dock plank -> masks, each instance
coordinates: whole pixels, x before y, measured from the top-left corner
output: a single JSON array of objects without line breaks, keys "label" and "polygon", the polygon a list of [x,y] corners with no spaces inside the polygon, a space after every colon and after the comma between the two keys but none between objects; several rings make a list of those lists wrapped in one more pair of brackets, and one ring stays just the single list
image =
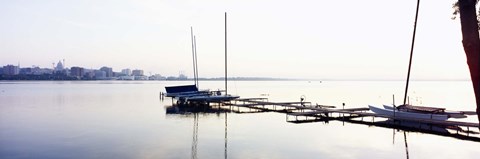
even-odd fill
[{"label": "dock plank", "polygon": [[[287,108],[293,108],[298,111],[299,109],[303,112],[288,112],[287,116],[288,115],[295,116],[318,116],[331,113],[348,114],[354,117],[356,116],[361,117],[378,117],[397,120],[409,121],[422,123],[429,124],[447,126],[454,126],[475,127],[480,128],[480,124],[476,123],[457,121],[448,121],[450,120],[443,121],[427,119],[408,118],[402,117],[395,117],[384,115],[377,114],[372,112],[368,112],[370,109],[366,107],[353,108],[341,109],[335,109],[318,106],[318,107],[311,105],[311,102],[276,102],[262,101],[244,100],[248,103],[244,104],[230,104],[233,106],[244,107],[262,110],[267,111],[276,111],[268,106],[279,106]],[[261,105],[263,107],[257,107]]]}]

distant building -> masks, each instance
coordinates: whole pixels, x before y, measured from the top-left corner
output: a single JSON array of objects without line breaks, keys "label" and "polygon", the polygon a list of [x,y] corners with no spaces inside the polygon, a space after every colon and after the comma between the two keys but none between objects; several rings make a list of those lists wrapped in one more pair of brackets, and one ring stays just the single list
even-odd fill
[{"label": "distant building", "polygon": [[107,78],[106,72],[105,71],[97,70],[95,72],[95,79],[97,79],[102,80]]},{"label": "distant building", "polygon": [[138,70],[136,69],[132,71],[132,76],[144,76],[144,71],[142,70]]},{"label": "distant building", "polygon": [[104,66],[105,67],[100,68],[100,71],[104,71],[106,75],[106,77],[113,77],[113,72],[112,68]]},{"label": "distant building", "polygon": [[168,80],[179,80],[179,78],[174,76],[169,76],[165,79]]},{"label": "distant building", "polygon": [[71,68],[70,72],[71,70],[70,76],[81,78],[82,77],[85,75],[84,68],[80,67],[71,67]]},{"label": "distant building", "polygon": [[181,73],[178,77],[179,80],[187,80],[188,77],[186,75],[182,74]]},{"label": "distant building", "polygon": [[53,74],[51,73],[55,71],[49,68],[41,68],[37,66],[36,66],[32,68],[31,69],[31,74],[36,75]]},{"label": "distant building", "polygon": [[63,71],[65,69],[63,63],[60,61],[59,61],[56,66],[55,69],[55,71]]},{"label": "distant building", "polygon": [[26,75],[38,75],[40,74],[35,74],[35,73],[40,71],[40,69],[41,68],[37,67],[33,66],[35,67],[20,68],[19,74]]},{"label": "distant building", "polygon": [[133,76],[134,78],[134,80],[148,80],[148,77],[146,76]]},{"label": "distant building", "polygon": [[84,69],[84,77],[87,79],[94,79],[95,77],[95,70],[89,69]]},{"label": "distant building", "polygon": [[20,68],[19,74],[28,75],[32,74],[32,68]]},{"label": "distant building", "polygon": [[40,68],[37,73],[36,71],[35,74],[40,74],[38,75],[45,74],[51,74],[55,71],[53,69],[47,68]]},{"label": "distant building", "polygon": [[127,68],[128,69],[122,69],[121,73],[124,75],[129,76],[132,74],[132,70],[131,70]]},{"label": "distant building", "polygon": [[120,76],[119,75],[118,80],[135,80],[135,76]]},{"label": "distant building", "polygon": [[64,67],[64,64],[60,61],[59,61],[56,66],[55,68],[54,66],[54,72],[52,73],[59,75],[66,75],[68,74],[68,70]]},{"label": "distant building", "polygon": [[18,75],[20,71],[19,66],[9,65],[5,65],[7,66],[3,66],[3,74],[8,75]]},{"label": "distant building", "polygon": [[149,80],[164,80],[167,78],[165,77],[164,77],[159,74],[156,74],[151,76],[150,75]]}]

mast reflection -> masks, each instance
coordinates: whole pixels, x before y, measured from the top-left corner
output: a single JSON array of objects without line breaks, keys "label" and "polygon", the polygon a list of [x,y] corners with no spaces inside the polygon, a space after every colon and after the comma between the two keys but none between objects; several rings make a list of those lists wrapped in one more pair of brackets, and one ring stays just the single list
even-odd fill
[{"label": "mast reflection", "polygon": [[219,116],[223,113],[225,115],[224,142],[224,159],[228,158],[228,116],[227,114],[232,111],[230,109],[222,108],[222,105],[210,106],[212,105],[206,105],[200,104],[202,105],[194,105],[196,106],[188,105],[177,105],[167,106],[165,107],[167,116],[168,115],[183,115],[187,117],[192,117],[193,119],[193,131],[191,149],[191,158],[193,159],[197,159],[197,156],[199,139],[198,131],[199,133],[199,115],[202,114],[214,114],[218,116]]}]

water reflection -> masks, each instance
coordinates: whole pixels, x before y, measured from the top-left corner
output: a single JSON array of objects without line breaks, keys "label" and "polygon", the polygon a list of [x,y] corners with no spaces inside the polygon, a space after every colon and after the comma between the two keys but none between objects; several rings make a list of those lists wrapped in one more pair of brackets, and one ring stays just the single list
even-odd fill
[{"label": "water reflection", "polygon": [[166,114],[169,115],[173,115],[177,114],[184,115],[205,114],[215,114],[219,116],[221,113],[226,112],[230,112],[230,109],[226,108],[222,108],[224,107],[218,105],[216,106],[206,105],[202,104],[200,105],[176,105],[166,106]]},{"label": "water reflection", "polygon": [[409,155],[408,146],[406,133],[405,130],[403,134],[404,134],[405,148],[406,154],[406,158],[409,159]]},{"label": "water reflection", "polygon": [[[43,82],[11,84],[1,84],[0,107],[0,158],[21,158],[25,156],[32,158],[190,158],[196,143],[196,158],[311,158],[315,155],[319,158],[405,158],[405,147],[402,132],[406,131],[409,153],[412,158],[429,158],[434,154],[441,156],[455,155],[455,158],[476,158],[480,142],[465,141],[480,136],[470,132],[470,137],[464,140],[444,135],[430,135],[425,132],[418,133],[409,128],[405,129],[371,125],[366,127],[372,120],[366,117],[363,124],[356,124],[345,119],[345,127],[337,119],[327,123],[293,124],[285,121],[285,114],[253,109],[232,107],[232,113],[227,106],[223,106],[218,110],[218,106],[190,108],[174,107],[165,109],[164,105],[168,105],[172,102],[167,98],[163,101],[159,101],[159,89],[167,85],[183,84],[179,82],[146,82],[142,84],[106,84],[93,81],[87,82],[58,84],[51,82]],[[334,105],[340,101],[346,101],[349,106],[359,106],[374,102],[385,103],[391,101],[390,95],[398,82],[325,82],[320,85],[306,84],[299,82],[253,82],[238,82],[239,95],[253,97],[266,92],[270,93],[269,101],[298,101],[299,95],[304,94],[310,99],[319,99],[318,103]],[[464,82],[450,82],[450,89],[443,89],[444,83],[423,82],[417,86],[428,92],[416,92],[419,97],[434,99],[429,104],[455,104],[460,106],[451,109],[468,110],[472,102],[468,90],[472,87]],[[211,89],[223,86],[223,82],[205,82]],[[447,98],[438,98],[438,93],[454,99],[455,103],[448,103]],[[392,145],[392,129],[396,132],[396,143]],[[469,130],[464,127],[458,131],[464,136]],[[376,99],[383,94],[388,94],[388,100]],[[198,130],[194,129],[195,117],[197,113]],[[457,129],[446,129],[451,134],[455,134]],[[197,139],[194,143],[194,132],[197,132]],[[429,125],[420,128],[430,130]],[[479,121],[475,118],[470,121]]]},{"label": "water reflection", "polygon": [[232,110],[228,108],[224,108],[220,105],[212,106],[208,104],[203,104],[199,105],[174,105],[166,107],[166,115],[182,115],[193,118],[193,134],[191,148],[191,159],[198,159],[197,153],[198,149],[199,119],[199,114],[214,114],[218,116],[223,112],[225,117],[224,119],[225,123],[224,134],[224,158],[227,159],[228,157],[228,122],[228,118],[227,114]]},{"label": "water reflection", "polygon": [[227,159],[227,156],[228,152],[227,154],[228,146],[228,134],[227,136],[228,130],[228,119],[227,112],[225,112],[225,136],[224,140],[225,142],[224,155],[225,159]]},{"label": "water reflection", "polygon": [[466,129],[458,126],[444,126],[428,124],[416,122],[407,121],[391,120],[391,119],[380,121],[375,121],[374,122],[375,118],[369,118],[371,121],[363,117],[356,117],[352,116],[346,117],[347,116],[339,118],[340,117],[325,117],[303,120],[297,120],[286,121],[293,123],[299,123],[297,124],[303,123],[320,122],[329,123],[329,121],[336,121],[334,120],[356,124],[361,124],[365,125],[381,127],[386,128],[390,128],[396,130],[400,130],[408,132],[418,132],[422,133],[438,135],[447,137],[451,137],[459,139],[480,142],[480,133],[469,128]]},{"label": "water reflection", "polygon": [[196,159],[197,157],[197,153],[198,137],[198,113],[194,113],[196,114],[193,114],[194,121],[193,132],[192,146],[191,151],[191,157],[192,159]]}]

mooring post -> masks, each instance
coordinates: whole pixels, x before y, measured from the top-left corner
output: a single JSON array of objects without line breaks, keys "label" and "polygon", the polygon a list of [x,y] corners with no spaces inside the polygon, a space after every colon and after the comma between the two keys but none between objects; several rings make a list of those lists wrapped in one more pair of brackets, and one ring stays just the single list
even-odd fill
[{"label": "mooring post", "polygon": [[469,128],[467,125],[467,133],[466,131],[467,135],[468,137],[470,133]]}]

